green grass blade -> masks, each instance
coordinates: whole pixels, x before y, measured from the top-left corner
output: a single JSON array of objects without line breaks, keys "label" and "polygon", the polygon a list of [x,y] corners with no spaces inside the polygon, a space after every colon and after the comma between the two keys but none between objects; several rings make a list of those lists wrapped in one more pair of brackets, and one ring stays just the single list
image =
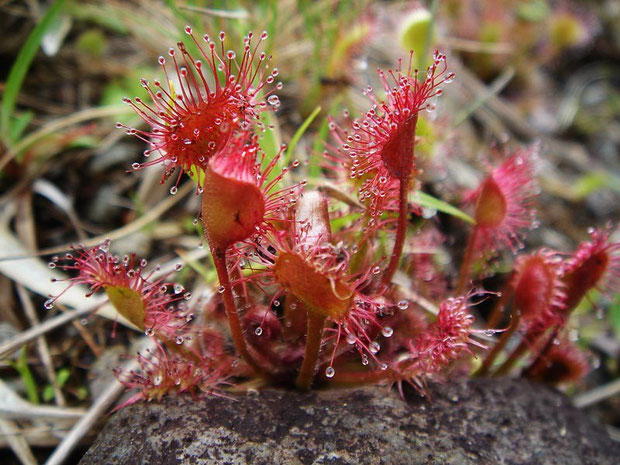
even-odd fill
[{"label": "green grass blade", "polygon": [[11,145],[12,141],[10,140],[11,128],[11,120],[19,92],[31,63],[35,56],[41,44],[43,38],[49,27],[52,25],[55,18],[61,10],[66,0],[57,0],[47,11],[31,33],[19,53],[16,60],[11,69],[7,80],[2,101],[0,121],[0,137],[6,145]]},{"label": "green grass blade", "polygon": [[419,191],[415,191],[412,196],[412,201],[420,206],[442,212],[458,218],[470,224],[475,224],[475,220],[473,218],[462,211],[446,202],[436,198],[426,193]]},{"label": "green grass blade", "polygon": [[323,162],[323,153],[329,132],[329,119],[326,117],[323,121],[317,133],[311,154],[309,155],[310,163],[308,169],[308,175],[311,180],[319,178],[322,172],[321,165]]},{"label": "green grass blade", "polygon": [[18,358],[15,362],[10,362],[13,367],[19,374],[29,401],[34,404],[40,404],[36,383],[27,362],[27,356],[26,345],[22,349]]},{"label": "green grass blade", "polygon": [[304,134],[310,125],[316,117],[321,111],[321,107],[318,105],[297,130],[293,136],[290,142],[284,155],[283,163],[285,167],[289,164],[292,157],[295,151],[297,145]]}]

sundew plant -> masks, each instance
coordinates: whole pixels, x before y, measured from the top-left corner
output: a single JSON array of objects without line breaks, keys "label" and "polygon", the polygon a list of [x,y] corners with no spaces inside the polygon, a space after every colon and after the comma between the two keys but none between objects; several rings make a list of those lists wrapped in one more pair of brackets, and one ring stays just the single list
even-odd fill
[{"label": "sundew plant", "polygon": [[[425,141],[418,130],[423,118],[442,104],[442,92],[457,79],[445,54],[435,50],[428,66],[417,70],[421,60],[411,52],[390,69],[377,69],[377,86],[359,90],[366,105],[364,112],[330,115],[327,143],[301,160],[293,160],[285,144],[273,154],[263,145],[272,130],[268,116],[281,107],[279,72],[263,48],[269,35],[248,33],[241,44],[230,44],[225,33],[204,36],[186,26],[187,39],[159,58],[163,78],[140,81],[149,97],[123,99],[144,122],[138,129],[118,122],[117,127],[144,142],[146,162],[132,164],[130,172],[161,165],[162,182],[172,180],[170,195],[177,194],[181,183],[192,182],[201,205],[195,215],[217,277],[211,301],[195,303],[190,290],[173,280],[181,265],[165,276],[137,254],[116,257],[109,241],[93,248],[79,247],[65,256],[53,258],[50,265],[70,273],[67,285],[87,285],[92,293],[104,293],[120,315],[151,339],[151,347],[138,355],[139,370],[117,371],[118,379],[134,393],[128,403],[184,392],[222,394],[231,387],[247,382],[304,389],[368,384],[409,385],[425,395],[427,382],[461,376],[493,376],[512,373],[553,384],[575,381],[589,371],[588,359],[568,336],[570,315],[592,289],[611,294],[620,288],[620,244],[612,240],[613,227],[588,230],[589,238],[572,251],[546,248],[522,254],[523,240],[536,225],[537,167],[546,154],[540,145],[496,147],[486,175],[475,189],[461,192],[462,205],[452,206],[425,192],[419,174],[437,168],[421,161],[417,148]],[[467,240],[447,245],[429,208],[453,215]],[[495,272],[497,255],[509,255],[501,291],[486,289],[484,279]],[[45,307],[52,308],[58,296],[52,296]]]}]

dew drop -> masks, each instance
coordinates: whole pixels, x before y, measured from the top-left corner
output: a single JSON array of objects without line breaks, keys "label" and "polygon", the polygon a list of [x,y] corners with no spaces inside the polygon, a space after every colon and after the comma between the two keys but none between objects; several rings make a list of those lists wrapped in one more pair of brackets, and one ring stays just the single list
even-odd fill
[{"label": "dew drop", "polygon": [[174,294],[179,294],[183,292],[184,291],[184,287],[180,284],[175,284],[174,287]]},{"label": "dew drop", "polygon": [[372,272],[374,275],[378,275],[381,271],[381,268],[377,265],[372,268]]},{"label": "dew drop", "polygon": [[152,328],[147,328],[145,331],[145,335],[148,337],[152,337],[154,334],[154,329]]},{"label": "dew drop", "polygon": [[348,333],[346,337],[346,342],[351,345],[355,343],[356,341],[356,336],[352,333]]},{"label": "dew drop", "polygon": [[53,299],[47,299],[44,304],[44,308],[48,310],[52,309],[54,307],[54,303]]},{"label": "dew drop", "polygon": [[261,328],[260,326],[256,328],[254,332],[255,332],[256,336],[261,336],[263,332],[262,326]]},{"label": "dew drop", "polygon": [[170,194],[175,195],[177,193],[178,189],[176,186],[172,186],[170,189]]},{"label": "dew drop", "polygon": [[369,349],[372,354],[374,354],[378,353],[380,349],[380,345],[378,342],[374,341],[369,345]]},{"label": "dew drop", "polygon": [[219,286],[217,291],[219,294],[223,294],[225,291],[225,287],[223,286]]},{"label": "dew drop", "polygon": [[179,337],[176,337],[175,342],[178,346],[179,345],[183,344],[184,340],[185,339],[181,336],[177,336]]},{"label": "dew drop", "polygon": [[325,376],[328,378],[333,378],[335,374],[335,370],[334,368],[330,366],[325,371]]},{"label": "dew drop", "polygon": [[393,335],[393,331],[392,327],[388,326],[387,326],[382,329],[382,335],[387,338],[391,337]]}]

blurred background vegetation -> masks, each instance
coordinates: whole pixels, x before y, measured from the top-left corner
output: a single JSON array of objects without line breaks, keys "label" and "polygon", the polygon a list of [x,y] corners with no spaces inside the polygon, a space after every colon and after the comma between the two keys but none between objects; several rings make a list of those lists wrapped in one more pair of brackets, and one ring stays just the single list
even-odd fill
[{"label": "blurred background vegetation", "polygon": [[[215,278],[209,266],[194,219],[199,206],[189,183],[173,198],[159,183],[161,171],[156,167],[127,175],[132,163],[143,161],[144,144],[114,128],[116,120],[135,127],[142,122],[121,100],[123,96],[146,96],[139,79],[161,76],[156,58],[185,37],[184,26],[213,35],[226,30],[228,48],[240,48],[248,30],[270,34],[265,46],[284,84],[279,112],[265,117],[272,129],[264,133],[261,144],[267,153],[275,153],[282,142],[290,145],[286,156],[303,161],[292,178],[307,178],[311,186],[325,185],[320,159],[329,137],[327,114],[339,116],[346,107],[354,117],[369,106],[361,91],[369,85],[377,86],[376,68],[394,68],[398,58],[414,49],[414,66],[424,69],[435,47],[448,55],[448,65],[457,75],[454,83],[446,87],[435,112],[426,114],[419,124],[421,181],[424,191],[458,207],[463,191],[476,185],[487,165],[507,146],[541,143],[540,227],[529,236],[527,248],[546,246],[567,252],[586,237],[587,226],[618,225],[620,205],[620,5],[617,1],[473,0],[441,0],[400,2],[355,0],[156,1],[0,0],[0,345],[81,304],[68,302],[49,312],[41,306],[48,293],[54,293],[45,264],[51,254],[63,252],[78,241],[92,246],[111,236],[117,253],[135,252],[161,264],[181,258],[188,264],[178,278],[197,296],[196,306],[210,295]],[[126,352],[135,334],[119,326],[112,338],[114,324],[105,318],[90,317],[73,320],[0,359],[0,462],[33,464],[45,460],[75,422],[100,394],[120,353]],[[591,295],[574,316],[572,337],[591,351],[596,370],[572,392],[616,433],[620,426],[618,384],[620,345],[620,297]],[[466,230],[458,219],[430,208],[424,213],[446,236],[448,246],[462,244]],[[4,414],[16,395],[28,400],[23,415]],[[76,461],[93,436],[81,440],[68,462]],[[488,288],[499,285],[490,275]],[[499,259],[495,271],[506,269]]]}]

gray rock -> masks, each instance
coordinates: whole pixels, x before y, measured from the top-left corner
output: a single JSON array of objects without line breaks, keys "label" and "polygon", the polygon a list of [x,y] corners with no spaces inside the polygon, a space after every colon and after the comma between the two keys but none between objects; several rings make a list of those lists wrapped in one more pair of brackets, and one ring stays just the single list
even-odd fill
[{"label": "gray rock", "polygon": [[210,397],[193,400],[189,397],[170,397],[159,403],[133,405],[116,413],[79,464],[86,465],[113,464],[253,464],[331,464],[431,464],[480,465],[491,464],[610,465],[620,463],[620,444],[610,439],[604,428],[571,404],[568,398],[554,390],[519,379],[477,379],[431,386],[432,402],[410,393],[404,401],[395,392],[379,387],[303,393],[271,390],[235,398]]}]

